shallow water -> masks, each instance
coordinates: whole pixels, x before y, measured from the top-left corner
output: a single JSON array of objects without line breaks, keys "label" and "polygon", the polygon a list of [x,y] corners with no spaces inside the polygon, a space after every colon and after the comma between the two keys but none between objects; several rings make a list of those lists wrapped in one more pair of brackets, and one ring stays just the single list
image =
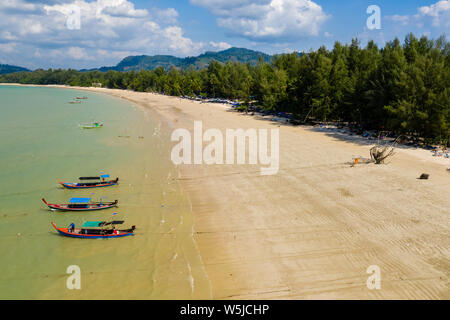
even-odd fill
[{"label": "shallow water", "polygon": [[[128,102],[101,94],[56,88],[0,86],[0,299],[177,299],[210,298],[210,286],[192,236],[193,224],[189,200],[178,184],[176,170],[170,161],[170,133],[151,111],[143,109]],[[111,220],[126,220],[126,226],[137,225],[135,236],[116,239],[75,239],[59,236],[49,222],[65,227],[72,222],[79,226],[86,220]],[[109,200],[119,199],[119,208],[89,213],[62,213],[49,211],[40,199],[44,196],[48,202],[65,202],[72,196]],[[98,175],[101,170],[121,178],[119,186],[87,190],[66,190],[58,186],[57,179],[72,181],[83,175]],[[71,265],[78,265],[81,270],[81,290],[68,290],[66,268]],[[99,120],[105,124],[102,129],[84,130],[77,125]],[[75,96],[88,96],[81,104],[68,104]]]}]

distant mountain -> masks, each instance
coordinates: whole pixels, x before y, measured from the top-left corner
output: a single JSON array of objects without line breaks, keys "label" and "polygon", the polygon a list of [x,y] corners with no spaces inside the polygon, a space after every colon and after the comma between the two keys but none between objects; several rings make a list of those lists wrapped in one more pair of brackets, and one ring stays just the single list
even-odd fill
[{"label": "distant mountain", "polygon": [[237,48],[233,47],[233,48],[218,52],[207,52],[196,57],[190,57],[183,59],[183,63],[182,67],[186,68],[192,65],[198,69],[200,69],[208,66],[211,60],[216,60],[223,63],[230,62],[250,63],[256,65],[258,62],[260,55],[264,60],[266,62],[270,62],[273,57],[264,53],[243,48]]},{"label": "distant mountain", "polygon": [[94,70],[105,71],[113,70],[117,71],[150,70],[160,67],[167,69],[173,66],[179,68],[185,69],[192,65],[196,69],[201,69],[208,66],[211,60],[216,60],[220,62],[225,63],[229,61],[233,62],[250,63],[256,65],[261,55],[265,62],[270,62],[272,56],[264,53],[242,48],[233,48],[235,47],[219,52],[207,52],[198,56],[194,57],[179,58],[174,56],[166,55],[161,55],[149,56],[145,55],[139,56],[130,56],[123,59],[120,63],[113,67],[103,67],[98,69],[82,70],[80,71],[90,71]]},{"label": "distant mountain", "polygon": [[9,65],[4,64],[0,64],[0,74],[5,74],[17,72],[24,71],[29,72],[30,70],[21,67]]},{"label": "distant mountain", "polygon": [[184,59],[171,56],[167,55],[163,55],[149,56],[143,55],[141,56],[130,56],[123,59],[115,68],[115,70],[122,71],[142,70],[144,69],[149,70],[154,69],[160,67],[167,69],[172,66],[181,67]]}]

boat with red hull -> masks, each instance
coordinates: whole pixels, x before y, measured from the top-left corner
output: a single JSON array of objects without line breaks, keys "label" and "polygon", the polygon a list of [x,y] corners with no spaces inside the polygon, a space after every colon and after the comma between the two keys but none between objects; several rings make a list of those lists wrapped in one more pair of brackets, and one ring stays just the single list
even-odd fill
[{"label": "boat with red hull", "polygon": [[108,209],[108,208],[117,207],[118,203],[118,199],[112,202],[91,202],[91,198],[71,198],[68,204],[54,204],[48,203],[43,197],[42,200],[51,210],[66,211],[74,211],[78,212],[85,211],[94,211]]},{"label": "boat with red hull", "polygon": [[118,238],[123,237],[130,236],[134,234],[135,226],[129,229],[119,230],[115,229],[115,225],[121,224],[125,221],[100,222],[102,221],[93,222],[85,222],[81,228],[75,228],[73,223],[67,228],[63,228],[56,226],[52,221],[51,223],[53,227],[57,230],[59,234],[65,236],[75,238],[93,239],[106,238],[106,239],[113,238]]},{"label": "boat with red hull", "polygon": [[[73,189],[86,189],[93,188],[106,187],[113,186],[118,184],[119,178],[117,178],[114,180],[105,180],[111,176],[105,174],[98,177],[80,177],[81,182],[75,183],[63,182],[59,180],[58,181],[64,188]],[[99,181],[91,182],[84,182],[87,180],[97,180]]]}]

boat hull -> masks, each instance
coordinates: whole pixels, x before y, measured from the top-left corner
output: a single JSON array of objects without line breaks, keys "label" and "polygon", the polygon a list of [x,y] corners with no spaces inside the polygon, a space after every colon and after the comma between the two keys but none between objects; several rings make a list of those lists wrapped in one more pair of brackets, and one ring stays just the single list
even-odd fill
[{"label": "boat hull", "polygon": [[102,126],[81,126],[82,129],[98,129],[104,127]]},{"label": "boat hull", "polygon": [[115,238],[119,238],[133,235],[133,232],[129,232],[117,234],[104,235],[86,234],[70,233],[67,228],[61,228],[57,227],[52,221],[52,226],[56,229],[59,234],[63,236],[75,238],[92,239],[101,239],[105,238],[106,239]]},{"label": "boat hull", "polygon": [[53,210],[62,211],[75,212],[94,211],[103,210],[115,207],[117,207],[118,203],[117,199],[115,202],[109,203],[103,205],[95,204],[87,204],[87,208],[70,208],[68,204],[51,204],[46,202],[44,198],[41,200],[47,205],[49,209]]},{"label": "boat hull", "polygon": [[120,180],[118,178],[115,180],[103,182],[96,184],[90,185],[86,185],[82,183],[71,183],[63,182],[59,181],[59,182],[64,188],[71,189],[87,189],[104,187],[108,187],[113,186],[118,184],[118,180]]}]

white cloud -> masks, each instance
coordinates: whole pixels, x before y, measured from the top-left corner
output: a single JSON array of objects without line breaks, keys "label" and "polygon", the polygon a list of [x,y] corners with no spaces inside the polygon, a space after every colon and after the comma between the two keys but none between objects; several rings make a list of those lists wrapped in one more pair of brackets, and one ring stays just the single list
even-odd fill
[{"label": "white cloud", "polygon": [[389,19],[390,20],[401,25],[405,26],[409,24],[410,20],[410,16],[404,15],[395,15],[388,17]]},{"label": "white cloud", "polygon": [[28,12],[32,12],[37,10],[37,6],[34,4],[20,0],[2,0],[0,3],[0,10],[4,11],[8,11],[10,13]]},{"label": "white cloud", "polygon": [[67,55],[72,58],[78,60],[88,60],[89,58],[89,57],[85,49],[80,47],[69,47],[67,51]]},{"label": "white cloud", "polygon": [[164,24],[175,24],[177,23],[177,19],[179,15],[177,11],[173,8],[167,8],[169,9],[161,10],[155,9],[153,15],[156,21],[157,19],[159,23]]},{"label": "white cloud", "polygon": [[220,51],[228,49],[232,47],[229,43],[223,42],[216,42],[210,41],[209,44],[211,47]]},{"label": "white cloud", "polygon": [[128,56],[135,55],[139,55],[139,52],[127,51],[109,51],[101,49],[100,49],[96,52],[98,56],[100,56],[110,58],[119,59]]},{"label": "white cloud", "polygon": [[217,22],[219,26],[223,27],[238,35],[254,40],[262,41],[284,38],[294,38],[304,36],[317,36],[323,23],[330,17],[324,13],[321,6],[310,0],[259,0],[255,1],[245,0],[191,0],[191,3],[208,8],[214,15],[218,16]]},{"label": "white cloud", "polygon": [[396,23],[403,26],[411,25],[415,25],[419,27],[423,27],[426,24],[430,23],[432,26],[437,28],[442,27],[450,27],[450,0],[442,0],[430,5],[418,8],[417,13],[413,15],[395,15],[386,17],[387,19]]},{"label": "white cloud", "polygon": [[23,19],[18,27],[18,32],[20,36],[33,35],[41,34],[45,31],[40,21],[36,21],[35,19],[25,19],[27,18]]},{"label": "white cloud", "polygon": [[0,36],[2,38],[5,40],[13,41],[18,39],[17,37],[13,35],[9,32],[7,31],[3,31]]},{"label": "white cloud", "polygon": [[[271,3],[271,0],[189,0],[192,4],[208,8],[214,15],[230,15],[231,11],[240,11],[242,15],[246,8],[251,8],[256,9],[267,5]],[[249,11],[245,14],[249,15],[256,14]]]},{"label": "white cloud", "polygon": [[203,43],[196,44],[190,39],[183,36],[183,32],[181,28],[177,26],[167,27],[164,31],[164,35],[167,40],[167,44],[172,51],[180,52],[185,55],[189,54],[193,51],[199,52],[203,47]]},{"label": "white cloud", "polygon": [[134,4],[126,0],[97,0],[97,14],[100,15],[104,14],[112,16],[121,17],[136,18],[145,17],[148,15],[148,11],[144,9],[135,9]]},{"label": "white cloud", "polygon": [[[194,41],[187,36],[177,22],[178,12],[172,8],[154,10],[150,12],[144,9],[136,8],[132,1],[126,0],[59,0],[51,1],[37,0],[32,3],[21,0],[0,0],[0,28],[1,58],[9,63],[20,61],[22,65],[33,68],[43,66],[84,68],[105,65],[113,65],[130,53],[137,54],[154,54],[195,55],[200,53],[205,47],[203,43]],[[79,8],[81,28],[68,28],[70,19],[75,17],[76,11],[74,7]],[[15,56],[5,54],[7,50],[11,51],[13,47],[15,51]]]},{"label": "white cloud", "polygon": [[441,24],[445,26],[450,26],[450,0],[446,0],[444,1],[440,1],[436,3],[429,6],[426,6],[419,8],[419,15],[426,17],[431,17],[433,26],[441,26]]},{"label": "white cloud", "polygon": [[0,43],[0,52],[5,53],[11,53],[16,52],[17,43]]}]

